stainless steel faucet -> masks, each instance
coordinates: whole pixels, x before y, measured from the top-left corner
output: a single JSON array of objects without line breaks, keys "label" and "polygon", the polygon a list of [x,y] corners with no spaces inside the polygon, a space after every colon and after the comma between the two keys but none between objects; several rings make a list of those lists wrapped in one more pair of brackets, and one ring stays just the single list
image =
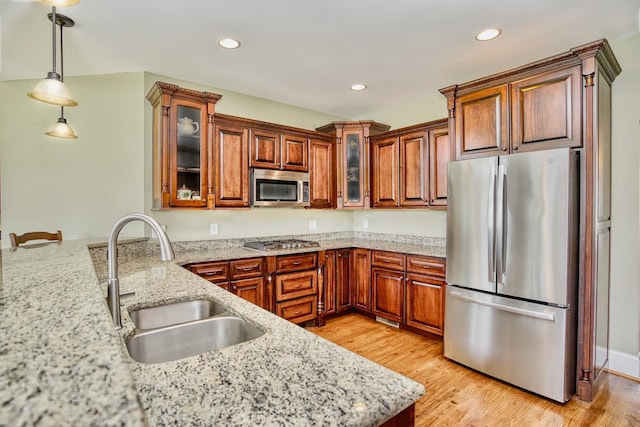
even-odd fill
[{"label": "stainless steel faucet", "polygon": [[132,213],[121,218],[114,226],[109,236],[107,257],[108,267],[108,277],[107,304],[112,315],[115,328],[117,329],[121,328],[120,295],[117,262],[117,242],[118,236],[122,228],[131,221],[141,221],[149,225],[158,237],[162,261],[169,261],[174,259],[174,253],[170,242],[165,232],[157,221],[150,216],[140,213]]}]

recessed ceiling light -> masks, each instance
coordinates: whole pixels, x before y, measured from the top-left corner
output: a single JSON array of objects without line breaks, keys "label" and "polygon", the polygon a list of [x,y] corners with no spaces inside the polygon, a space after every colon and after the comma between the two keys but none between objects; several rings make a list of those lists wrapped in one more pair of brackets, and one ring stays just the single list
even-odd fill
[{"label": "recessed ceiling light", "polygon": [[222,38],[218,40],[218,44],[222,47],[226,49],[235,49],[239,47],[240,46],[240,42],[234,39],[230,38]]},{"label": "recessed ceiling light", "polygon": [[357,83],[350,86],[350,89],[356,91],[362,91],[366,89],[368,85],[360,83]]},{"label": "recessed ceiling light", "polygon": [[476,40],[483,41],[485,41],[493,39],[497,37],[501,34],[501,30],[497,28],[490,28],[483,30],[480,32],[475,36]]}]

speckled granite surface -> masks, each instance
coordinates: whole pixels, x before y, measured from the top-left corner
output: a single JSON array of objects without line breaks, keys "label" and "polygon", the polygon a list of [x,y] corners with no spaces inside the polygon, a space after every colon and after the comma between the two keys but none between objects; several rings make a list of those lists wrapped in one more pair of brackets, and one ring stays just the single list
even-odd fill
[{"label": "speckled granite surface", "polygon": [[[377,425],[400,412],[425,392],[421,385],[320,338],[215,286],[181,268],[178,263],[260,256],[260,252],[243,249],[234,242],[224,242],[220,248],[205,242],[176,242],[176,262],[160,263],[155,255],[156,247],[142,240],[120,246],[120,266],[121,292],[136,291],[134,296],[123,299],[123,329],[115,332],[104,300],[105,288],[98,283],[106,276],[103,245],[93,245],[89,251],[87,241],[73,241],[2,252],[2,304],[0,354],[0,425],[225,425]],[[123,342],[135,332],[128,312],[133,309],[195,297],[212,298],[267,333],[252,341],[180,360],[161,364],[144,364],[132,361]],[[367,239],[351,235],[321,240],[322,248],[360,247],[444,256],[444,247]],[[357,412],[353,406],[362,403],[367,406],[365,411]]]}]

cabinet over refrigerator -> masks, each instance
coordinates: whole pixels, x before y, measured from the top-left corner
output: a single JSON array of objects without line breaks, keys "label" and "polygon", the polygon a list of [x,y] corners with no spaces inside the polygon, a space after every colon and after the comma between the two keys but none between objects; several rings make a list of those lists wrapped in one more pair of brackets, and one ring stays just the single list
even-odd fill
[{"label": "cabinet over refrigerator", "polygon": [[579,151],[563,148],[449,162],[448,170],[447,251],[447,283],[444,341],[445,356],[462,364],[525,389],[561,402],[567,401],[575,391],[577,302],[577,261],[579,170]]}]

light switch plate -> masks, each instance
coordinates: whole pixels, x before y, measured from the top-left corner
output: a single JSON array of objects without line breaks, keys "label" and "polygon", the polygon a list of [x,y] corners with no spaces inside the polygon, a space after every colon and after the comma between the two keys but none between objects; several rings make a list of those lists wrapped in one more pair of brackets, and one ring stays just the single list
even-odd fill
[{"label": "light switch plate", "polygon": [[310,230],[314,230],[317,229],[317,220],[309,220],[309,228]]},{"label": "light switch plate", "polygon": [[368,219],[364,219],[362,223],[362,227],[365,229],[366,229],[370,226],[369,225]]},{"label": "light switch plate", "polygon": [[218,224],[210,224],[210,234],[213,235],[217,235],[218,233]]}]

